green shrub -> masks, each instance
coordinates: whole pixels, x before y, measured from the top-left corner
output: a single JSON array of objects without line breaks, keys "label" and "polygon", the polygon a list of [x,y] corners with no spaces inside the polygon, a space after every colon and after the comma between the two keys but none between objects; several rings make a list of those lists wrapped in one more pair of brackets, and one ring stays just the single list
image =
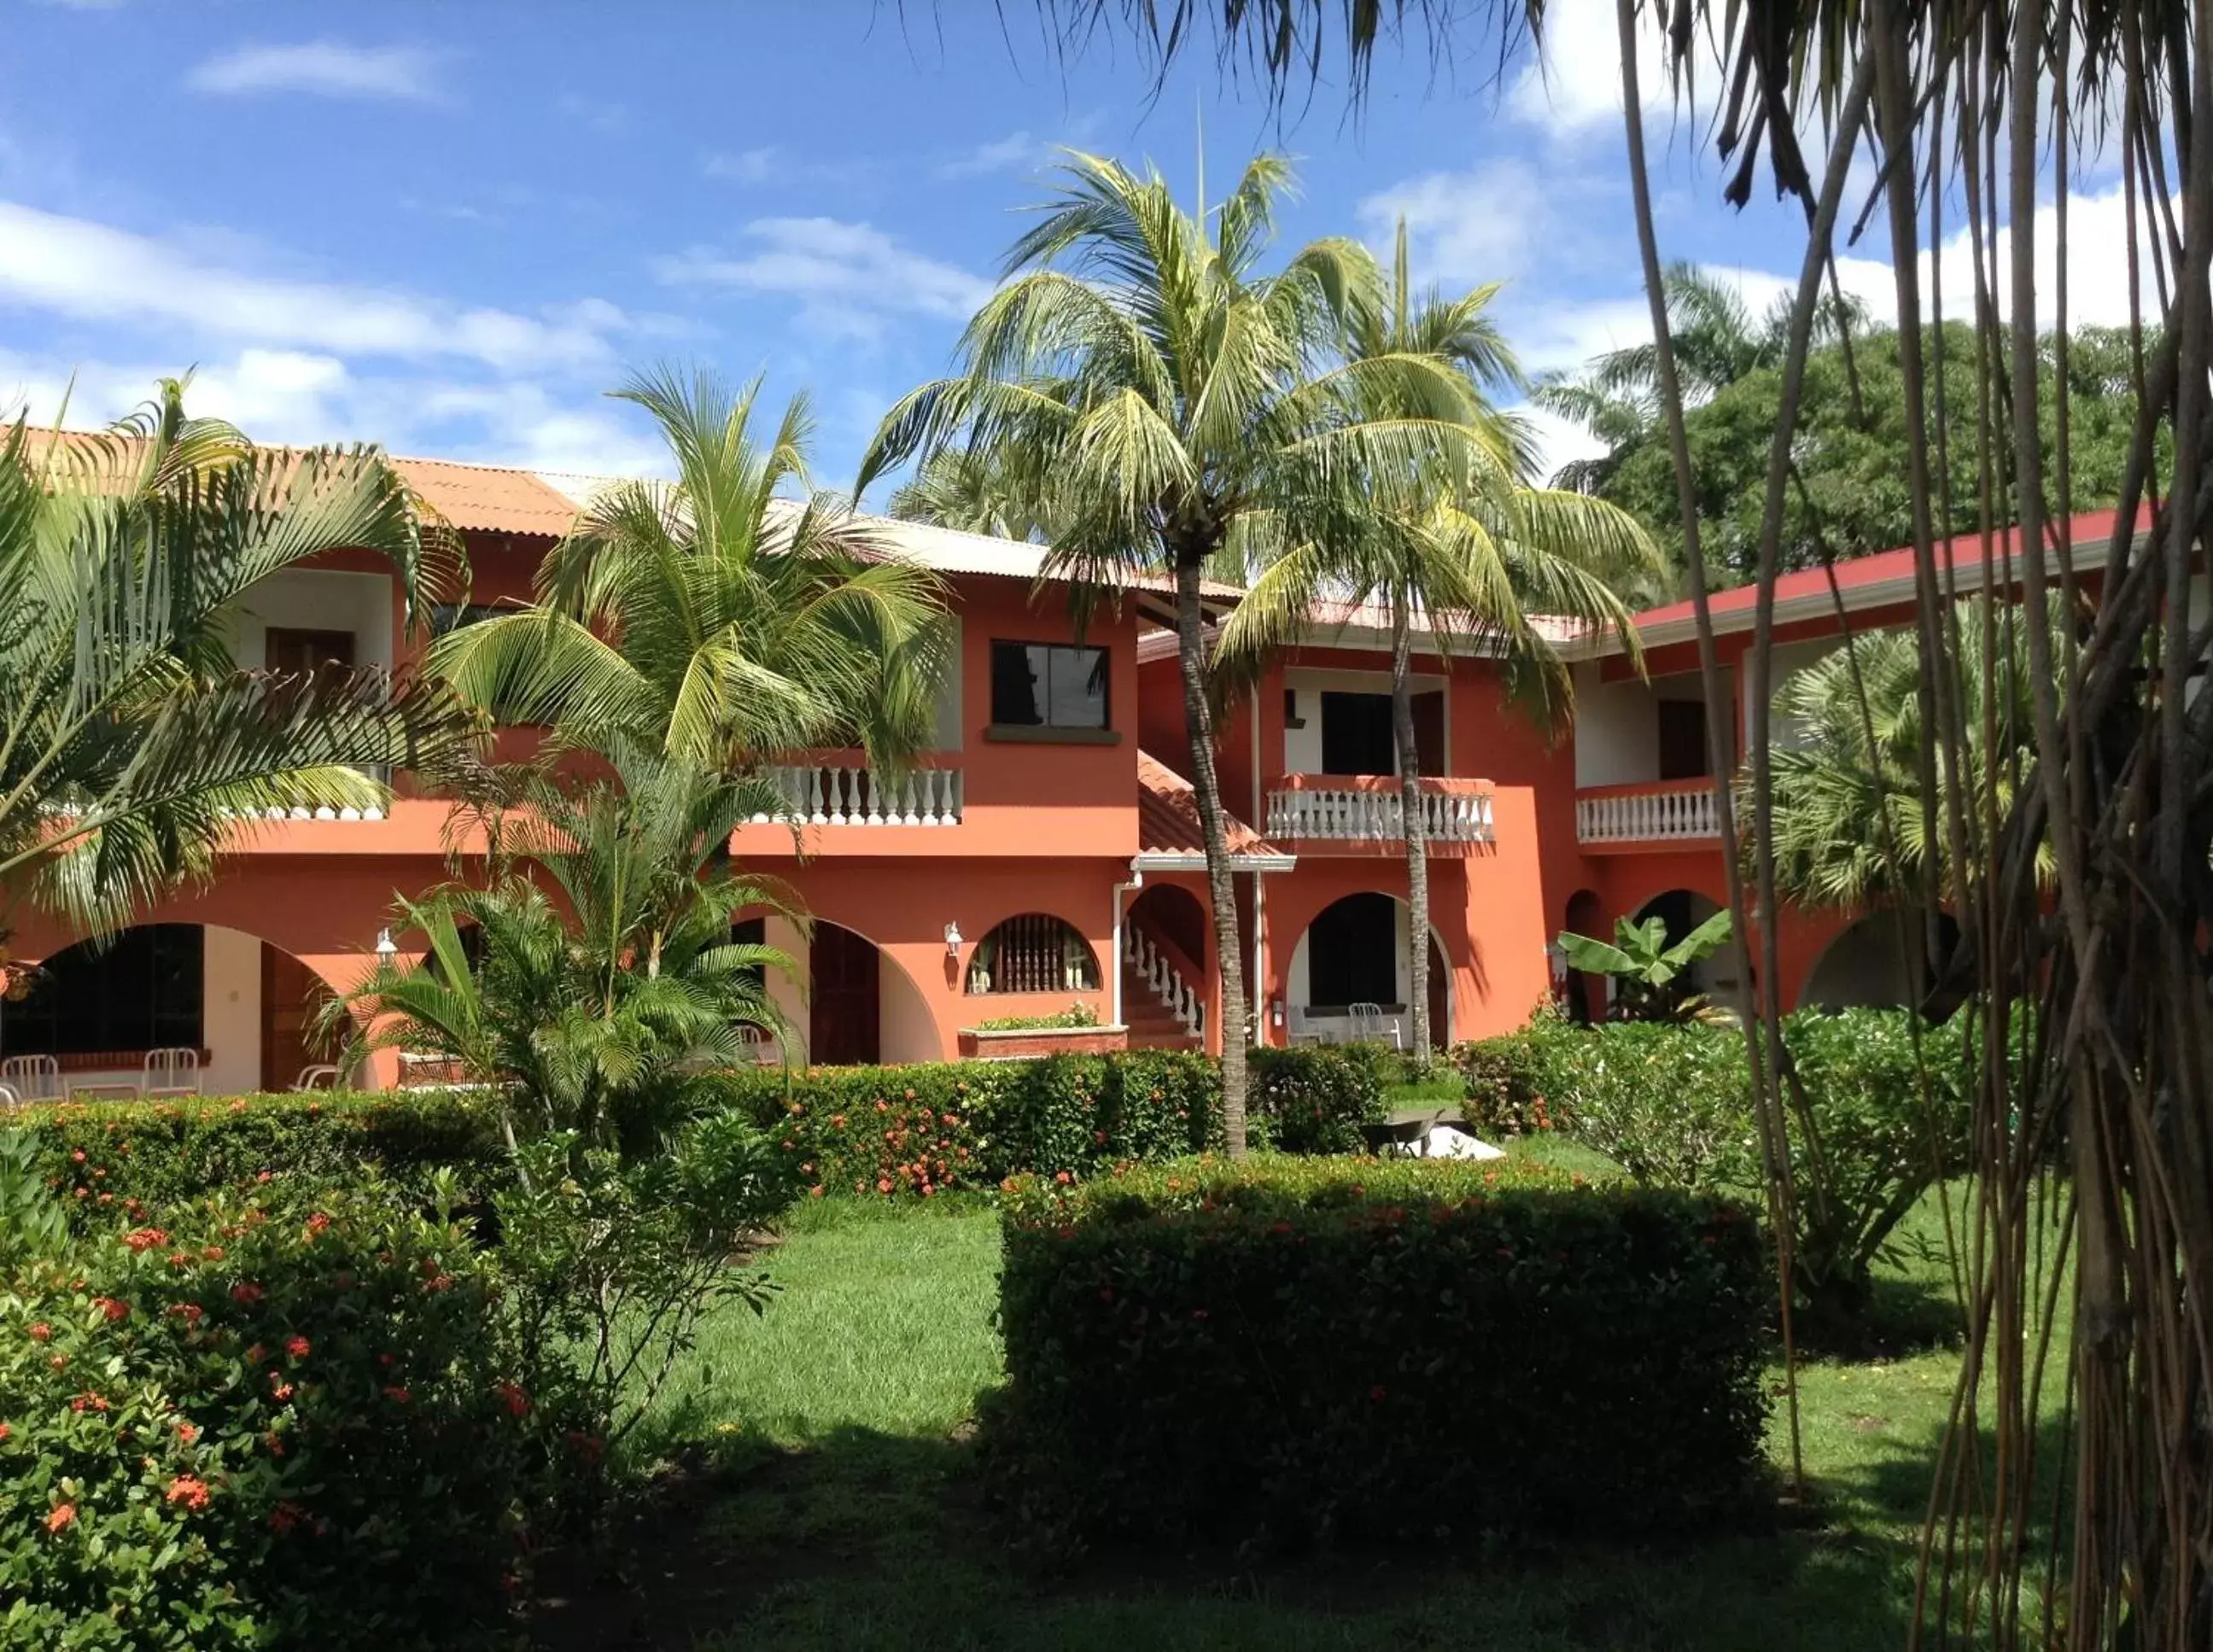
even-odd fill
[{"label": "green shrub", "polygon": [[1695,1023],[1624,1022],[1539,1035],[1536,1061],[1541,1084],[1565,1101],[1569,1127],[1578,1140],[1616,1161],[1640,1182],[1662,1186],[1756,1192],[1761,1186],[1758,1147],[1741,1030]]},{"label": "green shrub", "polygon": [[49,1175],[80,1208],[81,1219],[99,1222],[112,1206],[131,1212],[193,1199],[216,1191],[255,1184],[265,1172],[311,1181],[353,1180],[369,1170],[413,1186],[436,1167],[453,1167],[480,1190],[503,1177],[506,1153],[493,1103],[466,1091],[402,1091],[377,1093],[322,1092],[183,1100],[37,1105],[23,1109],[12,1122],[37,1142]]},{"label": "green shrub", "polygon": [[0,1641],[8,1647],[194,1649],[305,1644],[481,1644],[503,1619],[524,1557],[522,1515],[546,1453],[540,1441],[558,1406],[517,1385],[511,1340],[501,1333],[492,1277],[460,1228],[400,1213],[374,1191],[327,1191],[312,1204],[255,1204],[229,1194],[162,1215],[162,1228],[116,1223],[0,1277]]},{"label": "green shrub", "polygon": [[1076,1001],[1062,1011],[1039,1015],[1012,1015],[987,1018],[974,1023],[974,1030],[989,1032],[1035,1029],[1069,1029],[1094,1027],[1100,1024],[1096,1011],[1090,1006]]},{"label": "green shrub", "polygon": [[1509,1531],[1674,1530],[1745,1512],[1759,1484],[1764,1406],[1759,1382],[1767,1293],[1754,1222],[1733,1201],[1620,1184],[1596,1186],[1534,1165],[1265,1157],[1235,1166],[1213,1159],[1146,1168],[1079,1186],[1021,1178],[1006,1198],[1001,1308],[1009,1381],[986,1417],[990,1460],[1023,1528],[1048,1538],[1255,1539],[1280,1545]]},{"label": "green shrub", "polygon": [[1558,1059],[1566,1043],[1581,1033],[1553,1012],[1541,1009],[1527,1027],[1515,1033],[1461,1044],[1448,1051],[1446,1058],[1465,1084],[1464,1117],[1470,1128],[1484,1139],[1495,1141],[1516,1138],[1569,1127],[1572,1122],[1569,1087],[1564,1083]]},{"label": "green shrub", "polygon": [[[928,1197],[955,1188],[989,1188],[1028,1171],[1092,1176],[1118,1165],[1174,1158],[1221,1143],[1218,1063],[1198,1053],[1137,1051],[1106,1055],[867,1067],[731,1072],[721,1081],[729,1105],[776,1132],[778,1146],[810,1190],[884,1198]],[[1303,1153],[1357,1149],[1359,1121],[1381,1116],[1378,1055],[1361,1049],[1254,1050],[1251,1123],[1254,1143]]]}]

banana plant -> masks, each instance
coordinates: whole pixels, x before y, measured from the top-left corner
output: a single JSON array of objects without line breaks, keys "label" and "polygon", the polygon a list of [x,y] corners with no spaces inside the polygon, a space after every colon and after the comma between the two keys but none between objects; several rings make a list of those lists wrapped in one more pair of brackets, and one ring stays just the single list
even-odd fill
[{"label": "banana plant", "polygon": [[1703,995],[1689,991],[1685,978],[1687,970],[1728,944],[1734,936],[1731,913],[1724,909],[1715,913],[1677,942],[1668,944],[1665,917],[1655,915],[1638,924],[1625,917],[1616,920],[1616,937],[1613,943],[1564,930],[1558,938],[1570,967],[1582,972],[1606,974],[1619,984],[1614,997],[1614,1012],[1620,1019],[1653,1021],[1711,1020],[1727,1014]]}]

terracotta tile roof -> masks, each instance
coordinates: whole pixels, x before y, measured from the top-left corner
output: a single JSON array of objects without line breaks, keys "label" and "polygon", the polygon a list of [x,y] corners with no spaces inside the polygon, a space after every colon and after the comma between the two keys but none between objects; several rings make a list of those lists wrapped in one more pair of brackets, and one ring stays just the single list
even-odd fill
[{"label": "terracotta tile roof", "polygon": [[425,503],[457,528],[558,538],[565,534],[577,513],[577,504],[529,471],[440,460],[394,456],[392,465]]},{"label": "terracotta tile roof", "polygon": [[[1141,749],[1138,753],[1140,857],[1204,858],[1204,846],[1192,783]],[[1229,847],[1233,860],[1290,863],[1293,857],[1233,815],[1226,820]]]}]

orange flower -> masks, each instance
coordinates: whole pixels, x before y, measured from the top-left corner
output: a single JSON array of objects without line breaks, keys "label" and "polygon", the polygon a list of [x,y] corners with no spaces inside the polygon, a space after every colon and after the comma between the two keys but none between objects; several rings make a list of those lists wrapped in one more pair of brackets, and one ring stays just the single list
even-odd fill
[{"label": "orange flower", "polygon": [[129,1317],[130,1309],[127,1304],[113,1297],[102,1296],[94,1298],[94,1305],[101,1309],[107,1319],[112,1322],[119,1322]]},{"label": "orange flower", "polygon": [[41,1321],[31,1325],[28,1328],[28,1333],[34,1341],[43,1343],[50,1339],[52,1333],[52,1327],[47,1323]]},{"label": "orange flower", "polygon": [[411,1396],[408,1389],[403,1386],[393,1385],[384,1387],[382,1391],[385,1397],[395,1404],[405,1404],[409,1402]]},{"label": "orange flower", "polygon": [[190,1509],[197,1510],[204,1509],[209,1503],[210,1493],[206,1483],[193,1476],[183,1475],[174,1478],[165,1490],[165,1500],[173,1504],[181,1503]]},{"label": "orange flower", "polygon": [[12,1429],[9,1425],[0,1422],[0,1442],[3,1442],[11,1436]]},{"label": "orange flower", "polygon": [[244,1305],[251,1306],[261,1301],[265,1294],[263,1288],[255,1283],[242,1282],[232,1287],[230,1294],[234,1300]]},{"label": "orange flower", "polygon": [[288,1353],[296,1359],[306,1357],[311,1352],[311,1345],[308,1338],[302,1335],[295,1334],[288,1340],[286,1346]]},{"label": "orange flower", "polygon": [[186,1420],[178,1425],[177,1432],[180,1440],[186,1444],[192,1443],[198,1438],[199,1431],[197,1426]]},{"label": "orange flower", "polygon": [[160,1228],[149,1227],[136,1229],[125,1234],[123,1242],[134,1252],[143,1252],[168,1243],[168,1235]]},{"label": "orange flower", "polygon": [[527,1415],[531,1409],[531,1402],[524,1390],[514,1382],[509,1381],[499,1385],[496,1391],[511,1414],[517,1417]]},{"label": "orange flower", "polygon": [[55,1506],[48,1515],[45,1523],[49,1533],[58,1533],[75,1521],[77,1512],[72,1503],[63,1503]]}]

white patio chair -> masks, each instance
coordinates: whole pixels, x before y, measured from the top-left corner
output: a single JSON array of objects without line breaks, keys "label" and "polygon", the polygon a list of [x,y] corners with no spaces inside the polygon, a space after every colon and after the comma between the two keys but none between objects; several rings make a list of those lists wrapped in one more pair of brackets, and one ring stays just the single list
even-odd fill
[{"label": "white patio chair", "polygon": [[1347,1006],[1350,1027],[1350,1040],[1355,1043],[1383,1043],[1387,1036],[1394,1051],[1401,1047],[1401,1035],[1396,1016],[1386,1018],[1379,1004],[1370,1002],[1359,1002]]},{"label": "white patio chair", "polygon": [[40,1054],[12,1057],[0,1060],[0,1083],[3,1083],[22,1101],[61,1098],[63,1092],[58,1059],[52,1055]]},{"label": "white patio chair", "polygon": [[167,1046],[149,1051],[143,1064],[140,1090],[145,1098],[200,1095],[201,1092],[198,1051],[187,1046]]},{"label": "white patio chair", "polygon": [[303,1068],[290,1088],[296,1093],[334,1089],[338,1087],[340,1073],[338,1066],[331,1064],[314,1064]]},{"label": "white patio chair", "polygon": [[5,1084],[0,1084],[0,1114],[19,1109],[26,1104],[12,1088]]}]

